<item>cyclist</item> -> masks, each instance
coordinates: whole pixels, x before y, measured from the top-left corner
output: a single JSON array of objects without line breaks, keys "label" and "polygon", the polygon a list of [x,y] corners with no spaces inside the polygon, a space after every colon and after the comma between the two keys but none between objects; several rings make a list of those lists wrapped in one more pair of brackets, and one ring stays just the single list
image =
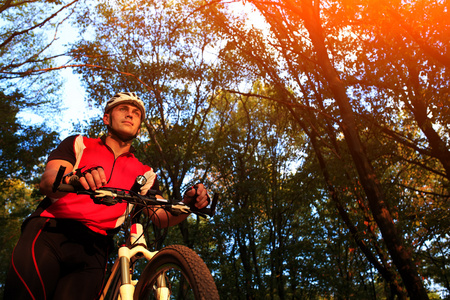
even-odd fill
[{"label": "cyclist", "polygon": [[[145,117],[145,108],[141,99],[134,93],[125,92],[116,94],[106,104],[103,121],[107,128],[107,134],[97,139],[80,136],[71,136],[64,140],[50,155],[40,183],[41,192],[46,196],[35,211],[22,225],[22,234],[13,252],[5,288],[4,299],[97,299],[104,283],[107,259],[112,246],[112,238],[124,220],[127,212],[127,203],[120,203],[110,206],[95,204],[89,196],[70,193],[52,192],[52,185],[60,166],[66,166],[66,172],[76,175],[77,182],[85,188],[94,190],[107,186],[129,189],[138,175],[144,175],[148,180],[139,193],[144,194],[150,189],[159,190],[157,177],[152,168],[141,163],[133,154],[132,142],[139,132],[141,123]],[[184,194],[183,202],[203,209],[210,201],[203,184],[199,184],[194,189],[190,189]],[[156,208],[152,220],[159,227],[175,226],[186,218],[186,214],[175,216]],[[63,181],[67,182],[72,176],[65,176]]]}]

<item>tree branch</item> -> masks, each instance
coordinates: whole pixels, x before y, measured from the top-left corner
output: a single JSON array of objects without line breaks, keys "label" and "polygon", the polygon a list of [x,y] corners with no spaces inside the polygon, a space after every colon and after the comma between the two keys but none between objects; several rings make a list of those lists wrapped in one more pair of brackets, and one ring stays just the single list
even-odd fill
[{"label": "tree branch", "polygon": [[6,39],[0,44],[0,49],[2,48],[14,39],[15,37],[26,33],[44,25],[59,14],[60,12],[69,7],[75,3],[79,1],[80,0],[74,0],[57,11],[40,23],[36,24],[36,25],[21,31],[17,31],[13,33]]}]

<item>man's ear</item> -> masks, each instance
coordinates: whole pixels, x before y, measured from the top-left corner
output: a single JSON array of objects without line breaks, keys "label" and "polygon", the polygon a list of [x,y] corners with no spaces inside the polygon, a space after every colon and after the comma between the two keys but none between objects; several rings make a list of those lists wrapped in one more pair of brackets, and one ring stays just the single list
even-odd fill
[{"label": "man's ear", "polygon": [[110,114],[105,113],[103,117],[104,124],[106,125],[110,125]]}]

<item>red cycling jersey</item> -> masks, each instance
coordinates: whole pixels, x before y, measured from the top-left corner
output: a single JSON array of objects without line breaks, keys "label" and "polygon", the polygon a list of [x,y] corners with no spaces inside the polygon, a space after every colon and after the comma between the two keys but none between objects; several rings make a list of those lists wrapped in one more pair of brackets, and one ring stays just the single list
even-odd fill
[{"label": "red cycling jersey", "polygon": [[[159,190],[158,183],[156,179],[156,175],[150,167],[143,164],[135,157],[133,153],[134,149],[115,158],[113,151],[105,144],[104,138],[93,139],[79,135],[69,137],[62,142],[49,156],[49,160],[61,159],[69,162],[74,165],[74,170],[78,168],[87,168],[100,166],[104,169],[107,183],[104,187],[122,188],[127,189],[131,188],[135,180],[138,175],[144,175],[147,179],[147,186],[153,189]],[[87,195],[79,195],[70,193],[58,199],[51,199],[52,203],[41,212],[40,216],[45,217],[77,220],[93,231],[104,235],[121,225],[125,218],[127,211],[127,203],[120,203],[110,206],[95,204],[91,198]]]}]

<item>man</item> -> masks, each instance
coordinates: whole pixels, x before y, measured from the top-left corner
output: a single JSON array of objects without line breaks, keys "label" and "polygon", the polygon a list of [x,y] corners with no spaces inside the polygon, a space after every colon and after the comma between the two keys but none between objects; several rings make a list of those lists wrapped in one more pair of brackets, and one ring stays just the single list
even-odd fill
[{"label": "man", "polygon": [[[138,161],[133,154],[132,142],[139,132],[141,123],[145,116],[145,107],[140,98],[134,93],[118,93],[107,102],[103,120],[108,129],[107,135],[97,139],[75,136],[67,138],[50,154],[40,185],[41,192],[46,196],[37,209],[23,224],[21,236],[13,253],[5,290],[4,299],[97,299],[104,283],[107,259],[112,246],[112,238],[126,217],[127,203],[121,203],[111,206],[95,204],[89,196],[70,193],[52,192],[52,186],[60,166],[66,167],[66,173],[78,175],[78,182],[86,189],[95,190],[102,187],[112,187],[129,189],[138,175],[144,175],[148,181],[141,189],[141,194],[145,194],[149,189],[159,190],[157,178],[152,169]],[[209,200],[206,190],[202,184],[198,184],[195,189],[191,189],[186,192],[183,201],[200,209],[206,206]],[[175,216],[162,210],[155,210],[151,220],[159,227],[175,226],[186,218],[186,214]],[[66,182],[72,177],[67,176],[62,180]]]}]

